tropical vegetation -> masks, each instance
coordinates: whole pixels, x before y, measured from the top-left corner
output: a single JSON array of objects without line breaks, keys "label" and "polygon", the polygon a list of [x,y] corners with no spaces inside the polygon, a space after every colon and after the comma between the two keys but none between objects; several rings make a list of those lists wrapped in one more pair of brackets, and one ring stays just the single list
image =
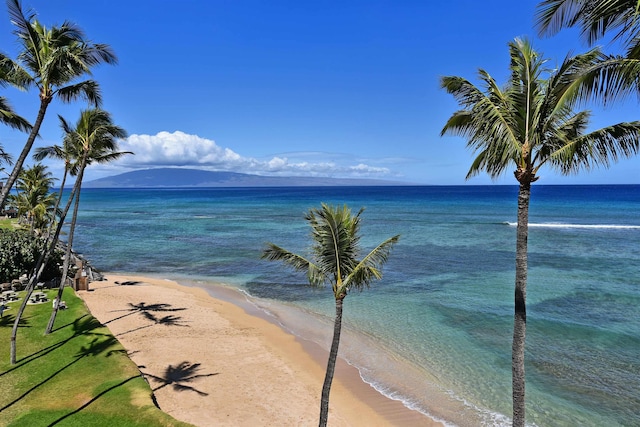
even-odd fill
[{"label": "tropical vegetation", "polygon": [[512,350],[512,376],[513,426],[523,427],[525,423],[525,358],[528,220],[531,186],[537,180],[543,166],[567,175],[598,166],[606,166],[619,158],[633,155],[640,151],[640,122],[620,123],[586,133],[590,112],[574,110],[580,92],[576,88],[585,72],[591,69],[603,57],[599,49],[593,49],[585,53],[566,57],[558,67],[552,70],[545,67],[545,58],[533,48],[529,41],[517,38],[509,44],[510,60],[510,76],[505,86],[499,85],[487,71],[479,69],[480,88],[463,77],[447,76],[441,79],[441,87],[455,97],[461,108],[449,118],[441,133],[461,136],[467,139],[467,146],[477,153],[468,173],[467,179],[485,170],[494,179],[511,168],[519,185],[517,215],[514,314],[514,326]]},{"label": "tropical vegetation", "polygon": [[[10,283],[24,274],[33,270],[40,255],[44,249],[45,245],[44,239],[40,237],[34,238],[33,234],[27,230],[20,229],[16,229],[12,228],[0,228],[0,283]],[[43,270],[41,280],[48,281],[60,276],[59,268],[62,258],[62,253],[58,252],[54,252]]]},{"label": "tropical vegetation", "polygon": [[56,198],[55,194],[51,192],[52,187],[55,180],[52,174],[44,164],[37,164],[29,168],[23,169],[19,175],[16,186],[17,194],[8,196],[9,205],[15,206],[18,212],[19,222],[26,225],[33,234],[37,235],[41,235],[45,232],[49,225],[53,223],[55,218],[55,213]]},{"label": "tropical vegetation", "polygon": [[399,234],[387,239],[360,259],[360,218],[363,208],[355,216],[347,206],[335,207],[323,203],[320,208],[311,209],[304,217],[311,227],[312,241],[311,253],[307,256],[298,255],[269,242],[262,255],[263,259],[283,262],[295,270],[306,273],[311,286],[322,286],[330,282],[335,303],[335,316],[333,336],[321,397],[319,427],[326,426],[328,419],[329,395],[335,369],[341,332],[343,307],[344,300],[351,290],[361,291],[369,286],[372,281],[382,277],[381,268],[387,260],[391,249],[399,239]]}]

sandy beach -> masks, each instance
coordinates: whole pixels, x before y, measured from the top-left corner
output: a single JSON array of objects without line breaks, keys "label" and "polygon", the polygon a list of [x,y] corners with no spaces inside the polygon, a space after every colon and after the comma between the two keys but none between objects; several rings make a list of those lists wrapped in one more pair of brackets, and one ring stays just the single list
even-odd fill
[{"label": "sandy beach", "polygon": [[[317,426],[320,394],[328,354],[312,343],[302,341],[265,319],[248,313],[239,306],[211,296],[203,289],[184,286],[172,281],[132,275],[104,274],[107,280],[90,283],[90,290],[77,292],[93,315],[110,329],[145,375],[154,391],[159,407],[177,419],[199,426]],[[383,396],[361,380],[356,369],[340,360],[331,390],[329,426],[442,426],[425,416]]]}]

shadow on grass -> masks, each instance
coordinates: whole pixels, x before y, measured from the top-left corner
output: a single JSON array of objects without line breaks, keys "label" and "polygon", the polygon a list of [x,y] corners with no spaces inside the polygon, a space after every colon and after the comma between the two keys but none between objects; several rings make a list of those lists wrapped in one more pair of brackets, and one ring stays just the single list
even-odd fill
[{"label": "shadow on grass", "polygon": [[81,406],[77,409],[65,415],[48,425],[49,427],[58,424],[64,420],[78,413],[100,398],[107,393],[115,389],[124,385],[130,381],[140,377],[139,375],[135,375],[119,383],[112,386],[101,392],[90,400]]},{"label": "shadow on grass", "polygon": [[89,316],[89,314],[85,314],[78,318],[73,321],[66,324],[53,329],[52,332],[52,333],[57,331],[68,327],[73,325],[81,319],[85,317]]},{"label": "shadow on grass", "polygon": [[[160,383],[160,385],[152,390],[154,392],[167,386],[171,386],[176,391],[192,391],[202,396],[207,396],[208,394],[186,384],[190,383],[199,378],[214,376],[220,373],[200,374],[197,373],[200,369],[201,364],[184,361],[176,366],[169,365],[162,376],[158,376],[140,371],[144,376],[149,378],[154,381]],[[139,368],[145,368],[145,366],[139,366]]]},{"label": "shadow on grass", "polygon": [[[46,383],[68,368],[86,357],[94,356],[94,357],[99,355],[118,343],[114,336],[109,336],[100,342],[98,337],[94,338],[88,346],[83,346],[75,356],[73,361],[70,362],[27,390],[21,395],[0,409],[0,413],[26,397],[32,392]],[[123,350],[112,350],[105,355],[108,357],[117,352],[125,351]]]},{"label": "shadow on grass", "polygon": [[[13,327],[13,325],[15,321],[15,315],[11,314],[6,315],[5,313],[0,319],[0,327]],[[28,324],[27,318],[26,319],[24,316],[20,319],[18,327],[30,327]]]},{"label": "shadow on grass", "polygon": [[65,339],[50,345],[20,359],[16,364],[6,371],[0,373],[0,377],[20,368],[33,361],[45,356],[55,350],[59,348],[78,336],[91,334],[92,335],[96,335],[105,336],[106,334],[91,332],[94,330],[103,326],[98,320],[93,317],[86,318],[85,314],[70,324],[73,328],[73,335]]}]

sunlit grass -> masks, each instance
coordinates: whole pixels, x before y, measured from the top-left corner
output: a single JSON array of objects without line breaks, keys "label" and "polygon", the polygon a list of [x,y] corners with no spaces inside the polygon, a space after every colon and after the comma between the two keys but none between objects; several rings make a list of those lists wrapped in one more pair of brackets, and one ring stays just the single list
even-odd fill
[{"label": "sunlit grass", "polygon": [[4,217],[0,217],[0,228],[14,228],[18,227],[18,223],[17,219],[6,218]]}]

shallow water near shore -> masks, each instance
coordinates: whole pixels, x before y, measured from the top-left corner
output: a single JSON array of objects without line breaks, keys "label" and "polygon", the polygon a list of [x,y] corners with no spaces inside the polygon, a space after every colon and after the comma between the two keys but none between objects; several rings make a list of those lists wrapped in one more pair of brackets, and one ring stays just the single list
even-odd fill
[{"label": "shallow water near shore", "polygon": [[[346,300],[340,354],[360,370],[362,378],[390,397],[404,401],[410,407],[457,426],[508,425],[511,408],[511,351],[517,186],[466,186],[462,187],[386,187],[320,188],[83,190],[75,248],[100,269],[158,275],[207,288],[221,282],[246,292],[255,304],[295,334],[329,347],[334,308],[330,290],[308,288],[303,277],[277,264],[259,260],[265,242],[271,241],[295,252],[305,252],[310,234],[302,214],[321,203],[347,204],[355,211],[364,206],[362,246],[369,249],[391,235],[402,234],[384,269],[384,278],[362,293],[352,292]],[[640,385],[640,318],[637,314],[640,297],[640,186],[533,186],[530,213],[527,354],[527,423],[540,426],[616,426],[640,425]]]}]

